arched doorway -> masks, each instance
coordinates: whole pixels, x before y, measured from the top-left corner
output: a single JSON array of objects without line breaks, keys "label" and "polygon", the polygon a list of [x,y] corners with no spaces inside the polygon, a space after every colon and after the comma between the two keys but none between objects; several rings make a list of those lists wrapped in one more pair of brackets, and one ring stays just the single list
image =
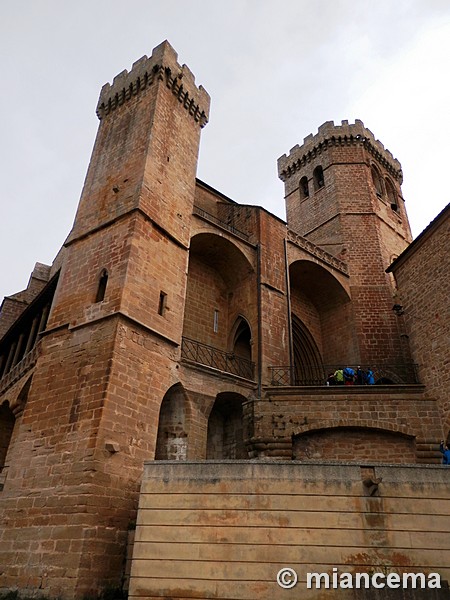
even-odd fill
[{"label": "arched doorway", "polygon": [[248,454],[244,446],[243,425],[243,415],[242,404],[245,399],[237,393],[229,393],[225,392],[217,395],[216,399],[210,414],[208,422],[207,441],[207,449],[206,456],[207,460],[236,459],[248,459]]},{"label": "arched doorway", "polygon": [[188,439],[186,417],[186,401],[184,389],[181,384],[176,384],[167,391],[162,401],[160,410],[155,455],[155,460],[186,460],[187,454]]}]

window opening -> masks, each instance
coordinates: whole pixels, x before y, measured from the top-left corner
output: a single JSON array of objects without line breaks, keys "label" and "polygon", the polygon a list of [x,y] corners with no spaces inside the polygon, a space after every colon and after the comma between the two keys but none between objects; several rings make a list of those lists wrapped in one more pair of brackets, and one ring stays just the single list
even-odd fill
[{"label": "window opening", "polygon": [[315,190],[316,191],[324,187],[324,176],[323,169],[321,166],[317,166],[314,170],[313,174]]},{"label": "window opening", "polygon": [[214,333],[218,333],[219,319],[219,312],[216,308],[214,311],[214,318],[213,327]]},{"label": "window opening", "polygon": [[303,177],[302,177],[299,184],[300,188],[300,195],[301,199],[305,199],[309,197],[309,189],[308,180],[306,176],[305,176]]},{"label": "window opening", "polygon": [[383,187],[382,180],[380,174],[378,170],[373,164],[371,168],[372,180],[376,191],[376,195],[381,198],[383,195]]},{"label": "window opening", "polygon": [[97,303],[103,301],[105,297],[106,290],[108,279],[108,272],[105,270],[103,270],[100,277],[95,301]]},{"label": "window opening", "polygon": [[166,304],[167,294],[162,291],[161,291],[159,296],[158,313],[159,315],[163,316],[165,312],[166,308]]}]

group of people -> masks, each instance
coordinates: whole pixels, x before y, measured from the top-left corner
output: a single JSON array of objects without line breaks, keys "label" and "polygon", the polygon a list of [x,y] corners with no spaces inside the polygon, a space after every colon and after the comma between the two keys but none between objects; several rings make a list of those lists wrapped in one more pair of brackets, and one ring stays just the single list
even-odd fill
[{"label": "group of people", "polygon": [[363,371],[359,365],[356,369],[351,367],[339,368],[333,373],[330,373],[327,378],[326,385],[371,385],[375,384],[375,380],[374,373],[370,367]]},{"label": "group of people", "polygon": [[443,456],[442,460],[442,464],[450,466],[450,450],[448,446],[443,439],[442,441],[441,439],[440,448],[440,452],[441,452]]}]

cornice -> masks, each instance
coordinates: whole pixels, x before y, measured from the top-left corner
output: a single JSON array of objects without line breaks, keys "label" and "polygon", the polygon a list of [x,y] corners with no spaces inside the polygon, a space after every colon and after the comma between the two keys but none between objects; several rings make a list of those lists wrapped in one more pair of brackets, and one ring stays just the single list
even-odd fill
[{"label": "cornice", "polygon": [[193,120],[202,127],[208,122],[210,99],[209,95],[202,85],[198,86],[195,82],[195,77],[186,64],[179,66],[177,54],[167,40],[154,48],[150,57],[144,56],[134,63],[130,71],[125,70],[115,77],[112,84],[107,83],[102,87],[96,111],[99,119],[103,119],[124,104],[154,84],[160,82],[168,88]]},{"label": "cornice", "polygon": [[333,147],[344,146],[361,146],[389,172],[391,176],[401,184],[403,180],[403,175],[400,162],[387,150],[381,142],[375,138],[371,131],[365,128],[361,120],[356,120],[355,124],[349,124],[345,120],[340,127],[331,122],[324,123],[318,130],[318,134],[314,136],[311,134],[304,139],[303,145],[292,148],[288,156],[284,155],[278,159],[278,169],[280,180],[285,181],[302,169],[305,165],[324,152]]},{"label": "cornice", "polygon": [[[96,110],[97,117],[101,120],[133,97],[142,92],[156,81],[165,81],[166,85],[177,98],[182,106],[194,120],[203,128],[208,123],[208,117],[206,113],[184,87],[182,83],[182,74],[173,75],[172,70],[168,67],[161,64],[157,64],[142,74],[137,76],[130,81],[127,81],[125,86],[119,89],[111,88],[111,94],[104,94],[103,89]],[[126,75],[131,76],[134,70]]]},{"label": "cornice", "polygon": [[340,260],[305,238],[288,229],[287,236],[288,243],[290,242],[306,251],[330,266],[348,276],[349,272],[347,264]]}]

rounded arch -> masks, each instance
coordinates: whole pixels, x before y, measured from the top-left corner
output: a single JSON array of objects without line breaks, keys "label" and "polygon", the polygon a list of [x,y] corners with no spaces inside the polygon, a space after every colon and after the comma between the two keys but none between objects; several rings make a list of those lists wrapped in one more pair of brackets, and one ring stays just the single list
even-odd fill
[{"label": "rounded arch", "polygon": [[299,180],[300,199],[303,200],[309,197],[309,186],[308,179],[305,175]]},{"label": "rounded arch", "polygon": [[221,392],[217,396],[209,416],[208,423],[206,456],[207,460],[238,459],[248,459],[248,454],[245,447],[243,425],[243,404],[247,399],[240,394],[233,392]]},{"label": "rounded arch", "polygon": [[317,358],[314,364],[322,363],[326,365],[334,365],[349,361],[356,351],[356,343],[352,326],[352,314],[349,294],[332,273],[317,263],[307,259],[300,259],[293,262],[289,268],[291,311],[302,322],[309,333],[315,344],[316,348],[310,355],[315,356],[320,356],[320,362]]},{"label": "rounded arch", "polygon": [[292,453],[295,460],[313,459],[317,460],[339,460],[351,462],[360,462],[364,461],[394,463],[416,463],[415,435],[404,427],[371,421],[366,427],[356,420],[325,421],[302,427],[292,436]]},{"label": "rounded arch", "polygon": [[199,233],[191,238],[189,256],[196,257],[214,269],[220,274],[228,288],[232,289],[244,279],[254,272],[253,267],[248,259],[238,246],[223,236],[211,233]]},{"label": "rounded arch", "polygon": [[255,273],[250,260],[238,246],[226,238],[213,233],[199,233],[191,238],[183,329],[183,337],[225,352],[230,351],[230,331],[235,317],[243,312],[256,295],[255,286]]},{"label": "rounded arch", "polygon": [[186,460],[187,456],[188,440],[188,403],[185,391],[181,383],[177,383],[170,388],[164,395],[160,408],[155,453],[155,460]]},{"label": "rounded arch", "polygon": [[314,189],[317,191],[322,188],[325,184],[323,168],[321,165],[317,165],[319,166],[316,166],[313,172]]}]

